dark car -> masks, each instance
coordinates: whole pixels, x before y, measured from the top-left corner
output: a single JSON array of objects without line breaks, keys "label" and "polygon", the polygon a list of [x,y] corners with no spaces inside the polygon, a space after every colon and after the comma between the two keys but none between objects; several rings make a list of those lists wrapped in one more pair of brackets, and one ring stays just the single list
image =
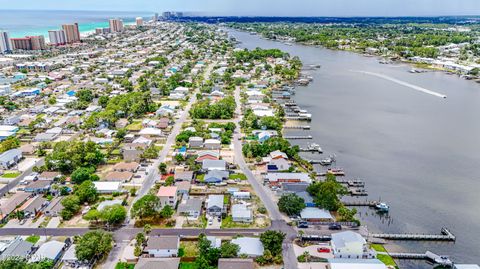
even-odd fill
[{"label": "dark car", "polygon": [[341,230],[342,228],[343,227],[339,224],[330,224],[329,227],[330,230]]},{"label": "dark car", "polygon": [[301,221],[302,222],[298,222],[297,227],[300,228],[309,228],[309,226],[307,222]]}]

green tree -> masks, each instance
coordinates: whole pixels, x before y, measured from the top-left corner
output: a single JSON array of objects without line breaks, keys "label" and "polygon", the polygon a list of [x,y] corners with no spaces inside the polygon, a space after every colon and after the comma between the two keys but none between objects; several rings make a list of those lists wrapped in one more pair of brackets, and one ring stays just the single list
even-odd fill
[{"label": "green tree", "polygon": [[227,241],[222,244],[220,249],[221,251],[221,257],[224,258],[234,258],[238,256],[238,253],[240,249],[238,245]]},{"label": "green tree", "polygon": [[173,176],[168,176],[165,180],[165,186],[171,186],[173,185],[175,181]]},{"label": "green tree", "polygon": [[283,240],[284,240],[286,235],[283,233],[278,231],[272,230],[267,230],[267,231],[261,234],[260,239],[266,251],[267,250],[268,250],[272,253],[281,254],[282,250],[282,246]]},{"label": "green tree", "polygon": [[298,196],[294,193],[289,193],[291,194],[286,194],[282,195],[278,202],[278,206],[280,211],[283,212],[289,216],[292,216],[299,215],[301,211],[305,208],[305,203],[304,199]]},{"label": "green tree", "polygon": [[171,206],[167,205],[166,205],[161,209],[160,214],[160,216],[164,218],[170,218],[175,212],[172,208]]},{"label": "green tree", "polygon": [[341,196],[346,193],[345,187],[344,187],[336,181],[335,176],[327,173],[327,177],[325,181],[312,183],[307,189],[307,190],[314,198],[315,203],[319,206],[327,210],[336,211],[342,205],[340,200]]},{"label": "green tree", "polygon": [[132,216],[140,218],[148,218],[157,216],[159,212],[157,210],[158,206],[160,202],[159,198],[155,195],[147,194],[138,200],[134,203],[131,210]]},{"label": "green tree", "polygon": [[94,231],[90,231],[79,237],[76,243],[75,253],[78,260],[83,261],[91,261],[94,259],[100,259],[109,253],[112,248],[113,244],[113,239],[111,234],[106,232],[102,230],[96,230]]},{"label": "green tree", "polygon": [[110,225],[117,225],[122,223],[126,219],[127,213],[126,208],[121,205],[116,205],[106,206],[105,208],[101,210],[100,215],[101,213],[101,219]]},{"label": "green tree", "polygon": [[101,218],[101,213],[96,209],[90,209],[83,217],[84,219],[89,221],[93,221],[97,223]]},{"label": "green tree", "polygon": [[161,173],[162,174],[166,174],[167,170],[167,166],[166,164],[162,162],[162,163],[159,164],[159,167],[158,167]]},{"label": "green tree", "polygon": [[79,185],[75,187],[75,191],[74,192],[76,196],[78,196],[79,199],[81,203],[85,203],[86,202],[90,204],[94,203],[97,199],[98,197],[98,193],[95,186],[92,181],[88,180],[83,182]]},{"label": "green tree", "polygon": [[72,195],[64,198],[61,203],[62,203],[63,207],[64,207],[60,213],[60,214],[64,220],[68,220],[72,218],[80,209],[80,200],[77,195]]}]

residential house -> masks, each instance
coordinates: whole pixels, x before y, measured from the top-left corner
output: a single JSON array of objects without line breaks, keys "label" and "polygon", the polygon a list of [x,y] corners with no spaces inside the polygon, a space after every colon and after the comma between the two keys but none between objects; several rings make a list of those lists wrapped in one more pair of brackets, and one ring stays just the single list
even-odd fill
[{"label": "residential house", "polygon": [[61,177],[61,173],[52,171],[44,171],[38,176],[38,180],[43,181],[54,181],[59,178]]},{"label": "residential house", "polygon": [[140,257],[134,268],[137,269],[153,269],[157,268],[168,269],[178,269],[180,264],[180,258],[152,258]]},{"label": "residential house", "polygon": [[14,166],[18,164],[21,159],[23,158],[22,151],[19,149],[12,149],[5,152],[0,155],[0,168],[3,169],[9,169]]},{"label": "residential house", "polygon": [[251,193],[247,191],[236,191],[232,193],[233,197],[234,198],[236,199],[247,200],[251,198]]},{"label": "residential house", "polygon": [[266,176],[266,181],[268,181],[270,185],[280,185],[283,183],[297,183],[301,182],[310,183],[312,182],[312,180],[309,175],[310,174],[304,173],[268,173]]},{"label": "residential house", "polygon": [[220,258],[218,261],[218,269],[253,269],[255,268],[255,264],[253,260],[253,259],[230,258],[229,258]]},{"label": "residential house", "polygon": [[345,232],[333,233],[331,242],[332,249],[332,253],[335,258],[348,259],[368,259],[375,258],[375,254],[374,251],[370,250],[365,239],[359,234],[355,232],[351,231],[343,231]]},{"label": "residential house", "polygon": [[10,197],[5,197],[1,199],[0,200],[0,219],[2,220],[4,219],[10,214],[18,207],[22,205],[31,195],[31,194],[23,192],[18,192],[16,193]]},{"label": "residential house", "polygon": [[204,148],[207,149],[212,150],[216,150],[221,149],[221,141],[217,139],[206,139],[204,143]]},{"label": "residential house", "polygon": [[316,207],[316,204],[315,204],[312,196],[306,191],[302,191],[300,192],[295,192],[296,195],[304,200],[304,203],[306,207]]},{"label": "residential house", "polygon": [[189,138],[189,147],[192,148],[199,148],[203,147],[203,139],[204,138],[200,137],[193,136]]},{"label": "residential house", "polygon": [[119,162],[121,163],[117,163],[113,168],[114,171],[119,172],[129,172],[133,173],[137,172],[138,169],[140,165],[136,162]]},{"label": "residential house", "polygon": [[126,182],[130,181],[133,177],[133,173],[131,172],[126,171],[122,172],[114,171],[109,173],[108,173],[105,178],[106,181],[113,181],[122,182]]},{"label": "residential house", "polygon": [[219,216],[223,213],[225,212],[224,203],[224,195],[209,195],[206,201],[206,212],[211,215]]},{"label": "residential house", "polygon": [[54,264],[59,260],[62,255],[63,252],[66,245],[65,243],[53,240],[43,243],[34,254],[30,257],[29,262],[38,262],[46,259],[50,260],[54,262]]},{"label": "residential house", "polygon": [[148,255],[148,256],[157,258],[164,257],[178,257],[178,251],[180,243],[180,240],[178,236],[150,236],[148,240],[147,245],[144,250]]},{"label": "residential house", "polygon": [[153,137],[157,137],[162,136],[162,132],[161,130],[157,128],[153,128],[149,127],[150,128],[143,128],[143,129],[139,131],[139,135]]},{"label": "residential house", "polygon": [[228,179],[229,175],[229,173],[228,171],[216,170],[211,170],[207,172],[207,173],[204,177],[204,182],[207,183],[219,183],[223,181],[224,180]]},{"label": "residential house", "polygon": [[189,194],[191,186],[191,182],[189,181],[178,181],[180,182],[176,182],[175,185],[177,187],[177,191],[179,195],[186,196]]},{"label": "residential house", "polygon": [[0,255],[0,260],[5,260],[14,257],[26,259],[32,252],[34,244],[31,243],[23,240],[21,237],[18,237],[8,243],[3,250]]},{"label": "residential house", "polygon": [[301,219],[305,221],[314,223],[319,222],[330,222],[334,220],[333,216],[331,215],[329,211],[322,209],[314,207],[306,207],[301,211],[300,215]]},{"label": "residential house", "polygon": [[250,223],[253,222],[253,218],[251,209],[247,208],[247,206],[243,204],[234,204],[231,209],[232,219],[233,221],[238,222]]},{"label": "residential house", "polygon": [[269,156],[272,160],[279,159],[288,159],[288,158],[287,154],[279,150],[278,150],[271,152],[269,155]]},{"label": "residential house", "polygon": [[121,186],[121,182],[115,181],[117,182],[100,181],[96,181],[94,182],[93,183],[98,193],[103,194],[109,194],[113,193],[120,192],[122,191]]},{"label": "residential house", "polygon": [[202,210],[202,208],[203,200],[198,198],[191,198],[191,197],[181,202],[178,207],[178,213],[182,215],[186,215],[188,218],[197,220],[200,215]]},{"label": "residential house", "polygon": [[170,121],[168,118],[164,117],[162,118],[160,118],[159,123],[158,121],[157,127],[163,130],[168,128]]},{"label": "residential house", "polygon": [[170,207],[175,208],[177,203],[178,197],[177,187],[175,186],[161,186],[157,193],[158,198],[159,196],[160,202],[160,206],[163,207],[167,205],[172,206]]},{"label": "residential house", "polygon": [[202,161],[202,169],[205,171],[209,171],[216,170],[225,171],[227,166],[227,165],[226,161],[222,160],[209,160],[207,159]]},{"label": "residential house", "polygon": [[264,251],[264,247],[259,238],[249,237],[241,237],[234,239],[231,241],[233,244],[237,244],[240,248],[238,255],[245,255],[249,257],[255,257],[262,256]]},{"label": "residential house", "polygon": [[193,178],[193,171],[182,171],[180,172],[176,172],[174,175],[175,182],[176,181],[186,181],[191,182]]},{"label": "residential house", "polygon": [[266,166],[267,166],[267,171],[270,172],[285,171],[289,170],[291,166],[288,160],[287,159],[279,158],[277,159],[273,159],[268,162]]},{"label": "residential house", "polygon": [[204,160],[219,160],[220,155],[219,151],[216,151],[207,150],[203,151],[198,151],[197,154],[198,158],[197,156],[196,162],[201,162]]},{"label": "residential house", "polygon": [[26,192],[38,194],[39,193],[45,193],[49,191],[52,183],[52,181],[46,180],[38,180],[30,183],[24,187],[24,191]]},{"label": "residential house", "polygon": [[206,236],[206,239],[211,242],[210,246],[213,248],[221,249],[221,245],[222,239],[218,237],[214,236]]}]

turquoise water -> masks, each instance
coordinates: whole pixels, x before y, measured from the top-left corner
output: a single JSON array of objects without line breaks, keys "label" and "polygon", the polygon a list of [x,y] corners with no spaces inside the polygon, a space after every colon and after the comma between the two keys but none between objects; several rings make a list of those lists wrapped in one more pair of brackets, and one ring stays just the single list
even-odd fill
[{"label": "turquoise water", "polygon": [[0,10],[0,29],[8,31],[11,37],[22,37],[30,35],[44,35],[48,40],[48,30],[60,29],[62,24],[78,22],[79,26],[79,30],[83,33],[95,30],[95,28],[108,27],[108,20],[111,18],[122,18],[125,24],[130,24],[134,23],[136,17],[141,16],[144,20],[148,20],[152,17],[153,13],[141,12],[124,12],[94,11],[45,11],[13,10]]}]

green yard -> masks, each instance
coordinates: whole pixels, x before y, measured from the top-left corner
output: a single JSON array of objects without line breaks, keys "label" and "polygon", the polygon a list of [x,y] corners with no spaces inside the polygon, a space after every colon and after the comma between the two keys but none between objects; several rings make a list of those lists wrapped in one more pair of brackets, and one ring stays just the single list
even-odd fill
[{"label": "green yard", "polygon": [[28,242],[29,242],[33,244],[35,244],[39,241],[40,237],[39,235],[32,235],[28,237],[24,240]]},{"label": "green yard", "polygon": [[21,173],[19,172],[6,172],[8,173],[4,173],[2,176],[1,174],[1,177],[6,178],[15,178],[21,175]]},{"label": "green yard", "polygon": [[180,244],[180,249],[181,247],[184,251],[184,257],[196,257],[198,254],[198,245],[196,241],[181,241]]},{"label": "green yard", "polygon": [[129,131],[140,131],[142,128],[142,122],[140,121],[134,121],[125,128]]},{"label": "green yard", "polygon": [[[398,268],[394,260],[390,255],[386,254],[378,254],[377,257],[380,261],[382,261],[385,265],[390,266],[394,266],[397,268]],[[381,252],[388,253],[384,246],[380,244],[373,244],[372,243],[371,248],[378,252]]]},{"label": "green yard", "polygon": [[182,262],[181,261],[179,269],[180,268],[181,269],[196,269],[198,268],[197,264],[196,264],[193,262]]},{"label": "green yard", "polygon": [[247,180],[247,178],[245,174],[241,173],[236,173],[238,174],[231,174],[229,177],[229,179],[237,180],[235,179],[243,180]]}]

